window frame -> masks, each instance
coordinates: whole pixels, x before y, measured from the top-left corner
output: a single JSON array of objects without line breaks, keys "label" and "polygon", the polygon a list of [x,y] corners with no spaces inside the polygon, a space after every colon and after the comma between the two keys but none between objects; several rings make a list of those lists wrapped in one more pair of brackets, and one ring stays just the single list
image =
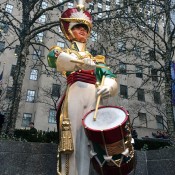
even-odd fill
[{"label": "window frame", "polygon": [[[32,113],[23,113],[23,116],[21,126],[24,127],[29,127],[29,125],[32,120]],[[23,123],[25,115],[26,115],[26,118],[30,118],[30,120],[28,121],[28,125],[26,124],[24,125]],[[27,115],[28,115],[28,116],[27,117]],[[29,116],[30,114],[30,117]],[[26,121],[26,123],[27,123],[27,122]]]},{"label": "window frame", "polygon": [[135,66],[136,72],[136,77],[139,78],[143,78],[143,68],[140,66]]},{"label": "window frame", "polygon": [[119,63],[119,73],[126,75],[127,71],[127,67],[126,63],[120,62]]},{"label": "window frame", "polygon": [[7,33],[9,28],[9,25],[6,23],[8,22],[2,21],[0,23],[0,31],[4,31],[2,32]]},{"label": "window frame", "polygon": [[5,7],[5,11],[11,14],[13,10],[13,8],[14,6],[10,4],[7,3]]},{"label": "window frame", "polygon": [[[57,111],[55,109],[51,109],[49,110],[48,123],[51,124],[56,124],[57,123],[56,119],[56,115]],[[54,112],[56,114],[52,115],[50,115]]]},{"label": "window frame", "polygon": [[126,52],[126,41],[119,40],[118,42],[117,40],[117,48],[118,52],[124,52],[122,53]]},{"label": "window frame", "polygon": [[[38,69],[31,69],[29,79],[32,80],[37,81],[38,79],[38,71],[39,73]],[[36,74],[32,73],[32,71],[36,71],[37,73]],[[33,79],[33,77],[34,77],[34,78]]]},{"label": "window frame", "polygon": [[46,21],[46,14],[42,14],[38,19],[39,23],[43,23],[43,25]]},{"label": "window frame", "polygon": [[44,32],[42,32],[38,33],[35,37],[35,41],[38,42],[42,43],[43,41],[44,36]]},{"label": "window frame", "polygon": [[59,46],[61,48],[65,48],[65,42],[61,41],[57,41],[57,46]]},{"label": "window frame", "polygon": [[5,48],[5,42],[4,41],[0,41],[0,52],[3,52]]},{"label": "window frame", "polygon": [[68,2],[67,4],[68,8],[73,8],[74,4],[73,2]]},{"label": "window frame", "polygon": [[125,85],[121,85],[120,83],[120,96],[123,98],[128,99],[128,87]]},{"label": "window frame", "polygon": [[145,101],[145,94],[144,89],[138,88],[137,89],[137,93],[138,101],[146,102]]},{"label": "window frame", "polygon": [[[147,120],[147,116],[146,113],[140,112],[138,112],[138,114],[140,126],[145,127],[147,128],[147,124],[148,124]],[[141,123],[141,122],[145,122],[146,123]]]},{"label": "window frame", "polygon": [[157,69],[151,69],[151,73],[152,81],[153,81],[157,82],[158,80],[158,76],[157,71],[158,73]]},{"label": "window frame", "polygon": [[[161,115],[156,115],[155,118],[156,116],[157,129],[164,129],[164,123],[163,116]],[[160,121],[161,119],[161,123]]]},{"label": "window frame", "polygon": [[34,50],[32,58],[34,60],[38,60],[41,56],[41,50],[37,50],[39,49],[35,50]]},{"label": "window frame", "polygon": [[160,106],[161,102],[161,97],[160,92],[156,91],[153,91],[153,95],[154,101],[155,104],[159,104]]},{"label": "window frame", "polygon": [[[35,99],[36,90],[35,92],[35,90],[30,90],[28,89],[27,91],[26,102],[34,103]],[[34,92],[34,95],[29,94],[31,93]]]},{"label": "window frame", "polygon": [[16,65],[12,65],[11,67],[10,76],[12,76],[13,77],[15,73],[16,69]]},{"label": "window frame", "polygon": [[[55,97],[59,98],[60,97],[61,85],[59,84],[52,84],[52,89],[51,94],[54,98]],[[54,89],[54,87],[55,87],[55,88]]]},{"label": "window frame", "polygon": [[42,9],[46,9],[48,7],[48,3],[44,1],[43,1],[41,5]]},{"label": "window frame", "polygon": [[91,37],[90,37],[93,42],[97,41],[98,40],[98,36],[97,32],[93,31],[91,31]]}]

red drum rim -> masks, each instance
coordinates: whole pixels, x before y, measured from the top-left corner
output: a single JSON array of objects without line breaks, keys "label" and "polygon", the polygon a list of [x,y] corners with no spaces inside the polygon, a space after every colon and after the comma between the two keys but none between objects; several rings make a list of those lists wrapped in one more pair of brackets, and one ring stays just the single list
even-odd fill
[{"label": "red drum rim", "polygon": [[[88,115],[94,111],[96,110],[94,109],[92,110],[85,114],[85,115],[82,120],[82,125],[83,123],[84,128],[89,130],[98,132],[105,131],[109,131],[114,129],[118,127],[120,125],[111,128],[109,129],[100,130],[98,129],[93,129],[89,127],[85,124],[85,120]],[[119,124],[122,125],[128,120],[128,118],[129,114],[127,110],[124,108],[120,106],[101,106],[97,109],[110,108],[116,108],[122,110],[126,115],[126,116],[122,123]]]}]

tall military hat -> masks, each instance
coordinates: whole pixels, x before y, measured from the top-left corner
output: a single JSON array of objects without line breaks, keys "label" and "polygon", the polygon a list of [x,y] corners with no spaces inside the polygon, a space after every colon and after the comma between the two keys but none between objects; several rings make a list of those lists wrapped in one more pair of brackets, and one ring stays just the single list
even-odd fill
[{"label": "tall military hat", "polygon": [[[67,39],[70,40],[70,34],[74,39],[74,37],[71,30],[72,28],[73,27],[78,24],[85,24],[88,28],[88,32],[89,36],[92,28],[92,18],[90,12],[86,11],[84,6],[85,2],[85,1],[81,0],[79,0],[79,1],[76,8],[69,8],[65,11],[62,14],[60,20],[61,29]],[[91,2],[91,0],[86,0],[86,3],[87,2]]]}]

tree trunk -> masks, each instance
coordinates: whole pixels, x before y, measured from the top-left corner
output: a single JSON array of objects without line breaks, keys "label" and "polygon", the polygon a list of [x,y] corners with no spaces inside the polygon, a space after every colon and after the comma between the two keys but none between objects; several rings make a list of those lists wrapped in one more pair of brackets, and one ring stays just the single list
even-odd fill
[{"label": "tree trunk", "polygon": [[16,119],[18,116],[18,112],[19,104],[21,99],[21,95],[22,89],[23,81],[25,74],[26,66],[26,62],[29,49],[29,46],[26,40],[25,47],[24,46],[23,51],[19,52],[22,54],[18,55],[16,69],[15,74],[13,78],[13,93],[12,100],[10,106],[10,113],[8,117],[7,133],[9,136],[13,136],[15,128],[16,120]]},{"label": "tree trunk", "polygon": [[171,61],[168,61],[166,66],[166,70],[165,85],[165,93],[166,109],[167,122],[168,130],[169,134],[171,135],[173,134],[175,130],[174,125],[173,109],[172,102],[172,89],[171,74]]},{"label": "tree trunk", "polygon": [[170,135],[174,134],[175,129],[174,126],[174,116],[172,102],[172,89],[171,72],[171,68],[172,54],[173,50],[172,46],[171,31],[171,24],[170,19],[171,21],[170,15],[171,9],[170,11],[171,5],[170,1],[166,0],[165,3],[165,12],[166,10],[165,16],[166,14],[165,18],[167,19],[166,31],[167,39],[166,53],[165,62],[165,91],[166,109],[167,123],[168,127],[168,131]]}]

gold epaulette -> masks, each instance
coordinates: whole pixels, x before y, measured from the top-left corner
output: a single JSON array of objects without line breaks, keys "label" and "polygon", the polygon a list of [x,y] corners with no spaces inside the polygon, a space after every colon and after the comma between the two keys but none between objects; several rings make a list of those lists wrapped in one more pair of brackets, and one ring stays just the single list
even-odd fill
[{"label": "gold epaulette", "polygon": [[104,63],[105,65],[105,57],[102,55],[98,55],[94,57],[93,60],[94,60],[98,63]]},{"label": "gold epaulette", "polygon": [[56,49],[60,51],[62,51],[62,49],[58,46],[53,46],[48,50],[50,51],[54,49]]}]

